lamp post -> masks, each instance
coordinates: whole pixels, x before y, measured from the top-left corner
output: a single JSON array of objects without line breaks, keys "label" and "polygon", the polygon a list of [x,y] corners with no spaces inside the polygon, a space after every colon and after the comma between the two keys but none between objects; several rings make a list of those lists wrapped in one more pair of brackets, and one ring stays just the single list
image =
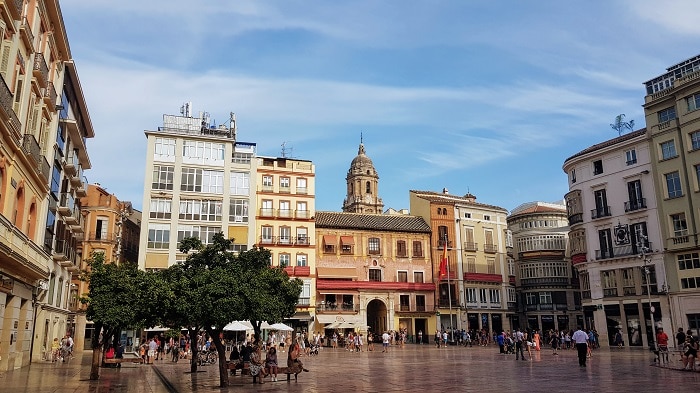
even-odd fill
[{"label": "lamp post", "polygon": [[654,308],[651,301],[650,278],[650,268],[649,264],[651,261],[647,254],[649,249],[646,244],[648,244],[646,235],[638,234],[638,248],[640,252],[639,258],[643,260],[644,265],[642,267],[645,277],[647,293],[647,299],[649,308],[651,328],[651,335],[648,339],[650,348],[657,349],[655,339],[656,329],[654,325]]}]

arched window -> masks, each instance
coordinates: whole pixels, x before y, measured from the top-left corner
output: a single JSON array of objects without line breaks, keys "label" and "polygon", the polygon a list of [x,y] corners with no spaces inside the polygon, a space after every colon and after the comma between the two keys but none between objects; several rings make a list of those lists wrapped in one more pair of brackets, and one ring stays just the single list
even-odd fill
[{"label": "arched window", "polygon": [[440,215],[442,214],[442,212],[441,208],[438,207],[437,210],[437,214]]},{"label": "arched window", "polygon": [[5,193],[5,173],[4,168],[0,168],[0,206],[3,206],[3,197]]},{"label": "arched window", "polygon": [[36,235],[35,233],[36,231],[36,203],[32,202],[31,207],[30,205],[29,213],[27,217],[27,233],[28,237],[32,240],[37,240],[35,239]]},{"label": "arched window", "polygon": [[371,194],[371,184],[368,180],[366,183],[366,192],[367,194]]},{"label": "arched window", "polygon": [[19,187],[17,193],[15,202],[14,213],[14,225],[23,231],[23,219],[25,198],[24,191],[24,187]]}]

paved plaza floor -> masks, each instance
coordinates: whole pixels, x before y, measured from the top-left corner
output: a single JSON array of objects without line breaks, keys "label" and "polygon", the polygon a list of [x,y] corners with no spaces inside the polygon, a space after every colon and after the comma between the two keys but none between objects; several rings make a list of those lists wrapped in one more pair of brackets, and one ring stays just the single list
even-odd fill
[{"label": "paved plaza floor", "polygon": [[[381,353],[381,346],[374,352],[351,353],[345,350],[324,348],[318,356],[306,357],[302,359],[311,372],[300,374],[297,382],[288,382],[282,375],[279,382],[271,382],[268,377],[263,385],[253,385],[250,376],[231,376],[229,389],[218,388],[218,368],[214,365],[202,366],[196,374],[189,373],[189,366],[185,360],[175,364],[165,360],[149,365],[126,364],[120,369],[102,368],[100,381],[88,381],[91,352],[86,352],[67,363],[36,363],[21,369],[0,374],[0,392],[63,393],[108,392],[112,393],[233,392],[444,392],[452,391],[467,392],[645,392],[700,391],[700,374],[652,366],[650,353],[643,350],[621,349],[604,349],[595,351],[586,368],[579,368],[575,350],[561,351],[559,356],[553,356],[549,350],[533,353],[533,360],[516,360],[515,355],[501,355],[495,346],[466,348],[460,347],[436,348],[432,346],[408,345],[402,349],[394,345],[387,353]],[[679,356],[675,353],[671,358],[671,366],[680,367]],[[286,353],[280,353],[280,359],[286,359]]]}]

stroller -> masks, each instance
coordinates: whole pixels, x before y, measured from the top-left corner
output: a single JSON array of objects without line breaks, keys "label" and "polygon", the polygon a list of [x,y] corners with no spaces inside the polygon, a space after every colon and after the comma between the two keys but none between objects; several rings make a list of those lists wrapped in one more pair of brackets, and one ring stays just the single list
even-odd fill
[{"label": "stroller", "polygon": [[319,345],[317,344],[312,344],[310,348],[309,355],[318,355],[319,353]]},{"label": "stroller", "polygon": [[510,337],[507,337],[505,341],[505,353],[508,354],[515,354],[515,344],[514,340]]}]

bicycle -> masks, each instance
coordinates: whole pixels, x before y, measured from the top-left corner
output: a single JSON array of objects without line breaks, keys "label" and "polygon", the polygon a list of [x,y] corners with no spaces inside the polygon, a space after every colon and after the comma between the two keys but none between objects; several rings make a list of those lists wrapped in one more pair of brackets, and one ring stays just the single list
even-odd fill
[{"label": "bicycle", "polygon": [[218,360],[218,356],[217,352],[213,351],[200,351],[197,355],[197,364],[200,365],[215,364]]}]

